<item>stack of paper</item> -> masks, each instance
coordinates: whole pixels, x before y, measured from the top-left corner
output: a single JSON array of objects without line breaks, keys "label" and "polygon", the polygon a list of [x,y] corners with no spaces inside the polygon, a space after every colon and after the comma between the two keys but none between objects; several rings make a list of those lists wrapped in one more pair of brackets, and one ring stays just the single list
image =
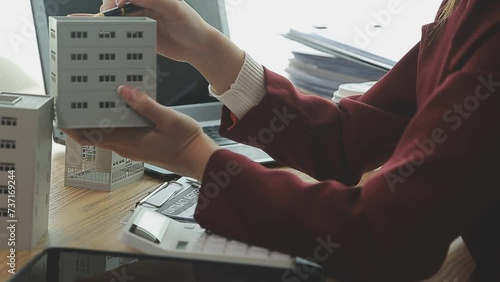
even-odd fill
[{"label": "stack of paper", "polygon": [[286,69],[289,78],[297,88],[299,88],[305,92],[322,96],[329,99],[333,98],[333,93],[337,90],[340,84],[358,82],[375,81],[379,79],[389,70],[375,67],[339,56],[318,52],[305,52],[293,51],[293,58],[290,59],[288,67]]},{"label": "stack of paper", "polygon": [[395,65],[395,61],[348,44],[337,41],[327,36],[319,30],[305,31],[300,31],[292,28],[285,36],[290,39],[299,42],[308,47],[303,49],[292,51],[293,57],[289,60],[289,64],[286,70],[289,78],[295,85],[298,88],[305,92],[322,96],[329,99],[333,98],[333,93],[338,89],[339,85],[347,83],[354,83],[372,81],[377,81],[383,76]]},{"label": "stack of paper", "polygon": [[293,57],[289,62],[287,72],[291,81],[307,92],[313,93],[331,98],[339,84],[372,81],[378,80],[394,66],[421,38],[421,26],[433,21],[441,0],[419,1],[408,0],[398,1],[383,1],[363,0],[361,1],[327,1],[330,7],[324,6],[316,15],[312,22],[305,25],[298,24],[288,31],[284,36],[317,51],[315,52],[304,51],[301,49],[293,52]]}]

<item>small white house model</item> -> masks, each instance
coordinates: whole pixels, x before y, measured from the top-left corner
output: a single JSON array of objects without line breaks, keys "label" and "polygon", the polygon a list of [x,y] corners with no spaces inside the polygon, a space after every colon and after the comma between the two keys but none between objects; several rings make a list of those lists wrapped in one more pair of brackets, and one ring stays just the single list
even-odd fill
[{"label": "small white house model", "polygon": [[69,186],[106,191],[112,191],[120,187],[134,182],[142,178],[144,174],[144,163],[121,157],[112,151],[99,149],[93,146],[82,146],[67,136],[66,142],[65,165],[65,186]]},{"label": "small white house model", "polygon": [[59,128],[107,128],[151,126],[151,123],[128,108],[118,96],[117,89],[119,85],[131,85],[144,91],[151,97],[156,100],[156,43],[157,25],[155,20],[145,17],[50,17],[50,67],[51,73],[50,94],[56,97],[56,120]]},{"label": "small white house model", "polygon": [[49,96],[18,94],[0,93],[0,229],[0,245],[2,249],[29,250],[33,248],[38,241],[46,232],[48,228],[49,198],[51,171],[52,131],[53,112],[54,108],[53,98]]}]

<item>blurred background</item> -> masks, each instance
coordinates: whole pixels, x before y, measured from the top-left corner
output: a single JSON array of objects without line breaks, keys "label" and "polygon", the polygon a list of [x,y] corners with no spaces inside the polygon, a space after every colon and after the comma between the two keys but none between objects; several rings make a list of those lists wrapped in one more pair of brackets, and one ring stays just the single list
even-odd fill
[{"label": "blurred background", "polygon": [[[364,47],[370,47],[370,42],[386,42],[388,53],[400,57],[404,50],[408,49],[420,39],[420,30],[422,23],[431,22],[433,19],[441,0],[416,1],[412,0],[359,0],[353,1],[335,0],[226,0],[225,3],[231,39],[260,62],[280,74],[284,74],[293,49],[301,47],[278,35],[288,32],[292,28],[302,29],[315,28],[341,39],[349,44],[358,43],[362,37]],[[36,42],[36,35],[30,10],[30,0],[21,0],[9,5],[9,13],[5,12],[0,21],[0,91],[21,91],[44,94],[42,74]],[[47,9],[59,13],[64,12],[65,5],[70,0],[50,0]],[[100,0],[81,0],[82,11],[87,10],[93,2],[97,13]],[[19,77],[19,73],[26,73],[26,80],[22,83],[10,77]]]}]

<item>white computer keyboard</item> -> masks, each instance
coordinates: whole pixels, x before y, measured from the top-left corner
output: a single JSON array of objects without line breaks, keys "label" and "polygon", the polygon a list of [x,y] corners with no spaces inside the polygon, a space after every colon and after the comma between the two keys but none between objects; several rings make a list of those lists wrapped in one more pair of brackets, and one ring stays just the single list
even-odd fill
[{"label": "white computer keyboard", "polygon": [[146,253],[177,258],[205,260],[207,261],[231,263],[282,268],[293,268],[295,265],[295,259],[288,255],[225,238],[220,236],[208,233],[197,224],[179,222],[157,212],[153,209],[142,206],[138,206],[126,223],[122,233],[122,241],[128,245]]}]

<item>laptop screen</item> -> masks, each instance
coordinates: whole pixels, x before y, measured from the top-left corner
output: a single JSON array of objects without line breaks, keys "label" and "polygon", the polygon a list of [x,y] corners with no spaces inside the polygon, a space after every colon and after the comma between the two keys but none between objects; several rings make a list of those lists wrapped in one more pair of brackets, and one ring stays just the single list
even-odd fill
[{"label": "laptop screen", "polygon": [[[188,64],[174,61],[159,55],[157,61],[157,101],[166,106],[195,105],[197,106],[212,102],[218,101],[208,95],[208,83],[198,71]],[[49,45],[48,16],[62,16],[74,13],[97,13],[103,0],[31,0],[35,25],[45,84],[45,92],[49,95],[49,72]],[[209,23],[229,37],[223,0],[188,0],[187,2]],[[197,107],[198,111],[203,108]]]}]

